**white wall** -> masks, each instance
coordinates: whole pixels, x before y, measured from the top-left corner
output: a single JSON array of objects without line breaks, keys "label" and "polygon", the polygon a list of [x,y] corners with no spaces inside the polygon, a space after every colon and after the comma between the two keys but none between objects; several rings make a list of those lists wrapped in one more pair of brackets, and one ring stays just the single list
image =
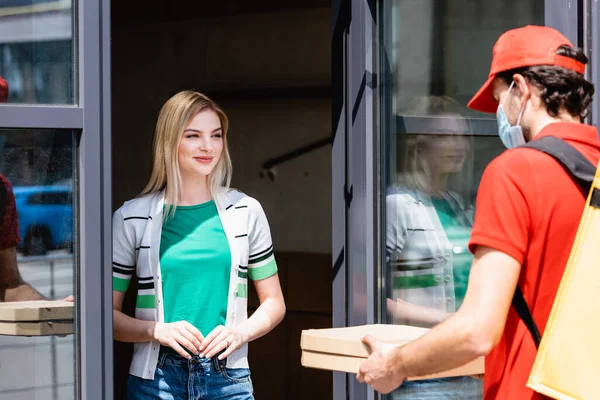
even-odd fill
[{"label": "white wall", "polygon": [[[113,207],[118,207],[141,190],[149,177],[151,166],[151,142],[155,123],[161,105],[176,91],[191,88],[205,92],[234,91],[273,88],[330,87],[330,10],[326,8],[198,19],[175,23],[115,25],[112,31],[113,63]],[[277,178],[274,182],[259,177],[260,166],[265,160],[331,135],[331,100],[329,96],[318,95],[278,96],[268,99],[264,98],[237,100],[229,93],[221,103],[230,118],[230,143],[234,168],[233,185],[255,197],[262,203],[270,222],[277,250],[329,253],[331,241],[331,150],[329,146],[277,167]]]}]

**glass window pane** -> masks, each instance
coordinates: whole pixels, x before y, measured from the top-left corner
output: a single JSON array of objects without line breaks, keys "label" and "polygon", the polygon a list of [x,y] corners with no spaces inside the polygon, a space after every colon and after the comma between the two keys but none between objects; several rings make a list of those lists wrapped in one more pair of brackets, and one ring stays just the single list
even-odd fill
[{"label": "glass window pane", "polygon": [[74,29],[72,0],[1,0],[0,5],[0,79],[0,103],[53,104],[75,104],[74,60]]},{"label": "glass window pane", "polygon": [[[383,194],[382,215],[385,259],[380,317],[383,322],[428,327],[436,325],[460,307],[466,292],[472,257],[467,247],[471,231],[477,190],[484,167],[504,149],[497,135],[495,115],[477,113],[466,108],[466,104],[488,77],[494,42],[506,30],[528,24],[544,25],[544,0],[508,0],[503,2],[462,0],[447,2],[428,0],[395,0],[378,2],[379,66],[382,86],[379,99],[382,158],[381,170]],[[474,399],[482,397],[482,381],[466,377],[430,382],[408,383],[392,394],[391,398],[414,399],[424,397]]]},{"label": "glass window pane", "polygon": [[[76,149],[75,133],[70,131],[38,130],[0,130],[0,301],[26,301],[44,298],[54,300],[62,299],[75,293],[76,264],[73,254],[74,226],[73,179],[75,175]],[[76,363],[78,350],[75,336],[71,334],[64,336],[0,336],[0,400],[37,399],[67,400],[75,398]]]}]

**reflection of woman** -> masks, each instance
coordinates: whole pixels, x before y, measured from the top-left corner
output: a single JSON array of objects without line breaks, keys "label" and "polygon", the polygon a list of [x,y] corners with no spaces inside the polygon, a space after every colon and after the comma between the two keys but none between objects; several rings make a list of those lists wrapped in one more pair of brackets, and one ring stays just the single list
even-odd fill
[{"label": "reflection of woman", "polygon": [[[267,333],[281,321],[285,312],[267,219],[259,203],[240,192],[228,189],[231,167],[227,145],[227,117],[217,105],[201,93],[186,91],[177,94],[167,101],[159,115],[156,132],[152,176],[142,196],[128,202],[115,212],[113,220],[113,265],[114,333],[117,340],[135,343],[128,384],[128,399],[177,399],[190,398],[219,399],[253,399],[247,359],[247,343]],[[135,319],[120,312],[125,293],[134,271],[139,280]],[[251,317],[247,318],[247,277],[253,280],[261,305]]]},{"label": "reflection of woman", "polygon": [[[386,242],[388,265],[388,278],[391,282],[387,307],[394,323],[430,327],[440,322],[459,307],[465,295],[472,258],[467,248],[472,222],[472,211],[456,192],[449,190],[449,178],[461,171],[470,151],[470,141],[465,135],[468,130],[466,122],[460,115],[460,105],[451,99],[444,97],[426,97],[414,102],[413,114],[431,116],[417,129],[408,129],[408,134],[401,134],[399,148],[406,150],[405,156],[399,155],[401,163],[396,184],[389,188],[386,198],[387,206],[387,219]],[[411,399],[482,398],[480,381],[470,378],[451,378],[446,379],[409,382],[394,393],[399,397]]]}]

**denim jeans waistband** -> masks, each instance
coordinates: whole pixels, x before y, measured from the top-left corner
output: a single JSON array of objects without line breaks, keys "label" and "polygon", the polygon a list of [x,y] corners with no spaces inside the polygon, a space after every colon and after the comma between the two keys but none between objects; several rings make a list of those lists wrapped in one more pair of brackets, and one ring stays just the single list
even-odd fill
[{"label": "denim jeans waistband", "polygon": [[[172,348],[168,346],[161,345],[160,348],[160,354],[166,353],[167,354],[178,357],[183,358],[177,351]],[[192,356],[196,356],[196,354],[191,353],[187,348],[183,347],[183,348],[186,352]]]}]

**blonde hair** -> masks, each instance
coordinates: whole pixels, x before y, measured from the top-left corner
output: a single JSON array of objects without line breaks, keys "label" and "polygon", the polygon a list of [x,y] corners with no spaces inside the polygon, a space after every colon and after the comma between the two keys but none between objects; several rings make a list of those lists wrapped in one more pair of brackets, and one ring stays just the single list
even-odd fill
[{"label": "blonde hair", "polygon": [[[416,98],[411,101],[411,106],[406,109],[403,113],[404,115],[415,116],[442,117],[440,116],[463,118],[464,113],[461,104],[449,96],[431,96],[421,96]],[[399,157],[402,163],[398,169],[404,171],[409,172],[413,174],[419,170],[418,161],[418,149],[421,143],[428,139],[426,132],[408,132],[410,135],[405,138],[405,142],[402,144],[406,149],[406,153],[405,157]],[[425,174],[430,173],[426,169]]]},{"label": "blonde hair", "polygon": [[[430,180],[432,172],[427,164],[423,163],[418,149],[427,141],[431,139],[427,132],[407,132],[399,135],[396,145],[397,152],[396,165],[396,183],[412,189],[417,189],[427,192],[427,188],[417,180],[417,173],[422,172]],[[465,119],[465,111],[462,105],[451,97],[445,96],[424,96],[415,98],[411,102],[411,106],[404,110],[401,115],[425,117],[445,117]],[[472,185],[473,173],[471,165],[473,161],[473,141],[469,137],[470,149],[466,162],[467,166],[459,173],[453,173],[453,185],[460,194],[465,196]],[[466,131],[463,135],[468,136]],[[464,133],[456,133],[460,135]]]},{"label": "blonde hair", "polygon": [[208,189],[214,200],[219,191],[227,190],[230,186],[232,171],[232,165],[227,143],[228,119],[224,111],[214,102],[202,93],[191,91],[181,91],[170,98],[163,106],[159,114],[155,133],[153,149],[153,166],[151,176],[148,183],[140,195],[155,193],[166,188],[165,199],[166,206],[165,219],[169,218],[175,213],[176,205],[181,194],[182,183],[179,166],[178,151],[183,132],[197,114],[206,110],[212,110],[217,114],[221,122],[223,142],[223,150],[220,158],[216,166],[208,176]]}]

